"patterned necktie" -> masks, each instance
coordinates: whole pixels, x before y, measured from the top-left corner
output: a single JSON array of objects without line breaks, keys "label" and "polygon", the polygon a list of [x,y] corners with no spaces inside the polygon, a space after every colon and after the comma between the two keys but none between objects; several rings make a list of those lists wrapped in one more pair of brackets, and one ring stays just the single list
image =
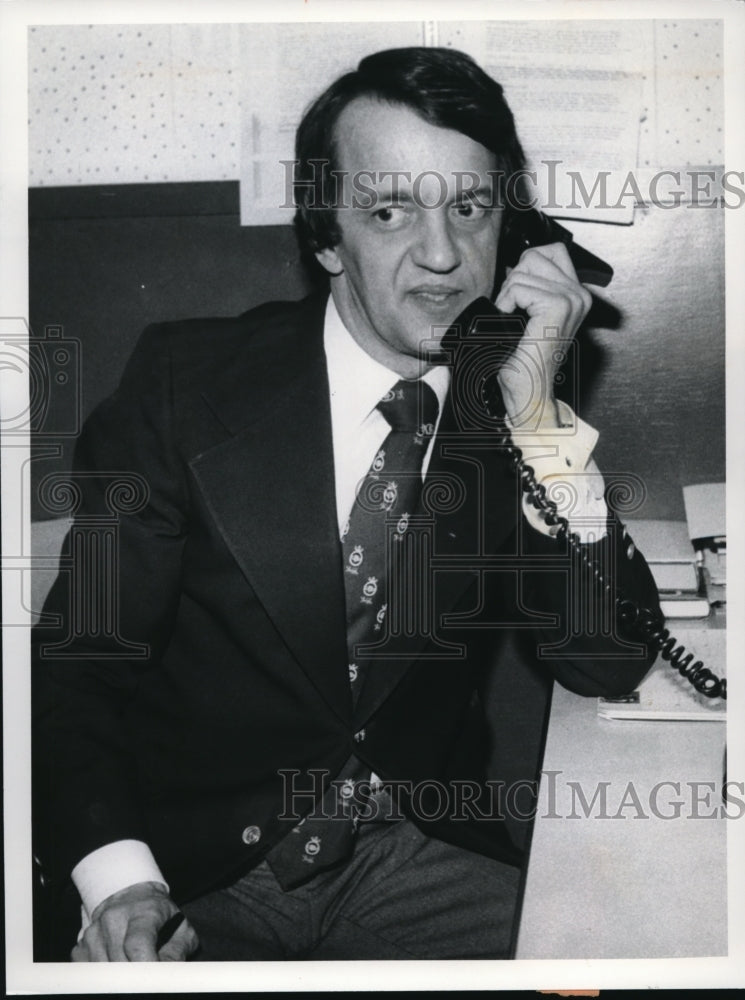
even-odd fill
[{"label": "patterned necktie", "polygon": [[355,704],[364,683],[363,666],[358,655],[359,647],[373,641],[382,628],[387,611],[387,582],[390,577],[390,558],[395,556],[395,543],[408,530],[410,517],[415,514],[421,493],[423,460],[437,419],[438,403],[434,390],[424,381],[399,381],[377,405],[392,429],[376,455],[366,477],[361,484],[349,519],[342,533],[347,619],[347,639],[350,683]]},{"label": "patterned necktie", "polygon": [[[408,529],[409,519],[416,511],[421,493],[423,460],[437,420],[438,401],[430,385],[420,381],[399,381],[377,405],[391,427],[358,491],[352,511],[342,534],[347,621],[348,670],[354,704],[357,700],[363,684],[375,684],[375,670],[367,672],[358,654],[359,648],[374,640],[383,624],[387,610],[387,584],[390,574],[389,555],[395,556],[395,543]],[[360,800],[355,795],[355,782],[370,779],[369,768],[353,754],[349,759],[322,800],[321,807],[294,827],[266,856],[276,878],[285,890],[296,887],[350,856],[359,819]],[[364,730],[355,737],[364,738]]]}]

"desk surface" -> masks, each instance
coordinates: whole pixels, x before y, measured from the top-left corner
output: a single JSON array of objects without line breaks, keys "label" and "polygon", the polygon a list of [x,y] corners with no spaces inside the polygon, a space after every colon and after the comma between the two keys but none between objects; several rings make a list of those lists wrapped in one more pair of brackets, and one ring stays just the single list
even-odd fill
[{"label": "desk surface", "polygon": [[[726,725],[712,722],[606,720],[598,717],[596,699],[578,697],[555,685],[517,951],[518,959],[647,958],[726,955],[727,947],[726,820],[721,814],[721,787]],[[606,804],[592,798],[604,788]],[[679,783],[679,791],[660,782]],[[738,810],[733,802],[728,809],[734,817]],[[660,818],[678,811],[678,818]]]}]

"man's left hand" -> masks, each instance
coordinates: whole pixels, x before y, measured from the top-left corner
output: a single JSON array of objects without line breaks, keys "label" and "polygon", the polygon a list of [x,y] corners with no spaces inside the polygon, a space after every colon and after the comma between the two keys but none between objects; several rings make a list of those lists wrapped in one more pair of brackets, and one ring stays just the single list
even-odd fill
[{"label": "man's left hand", "polygon": [[507,413],[514,427],[533,429],[558,426],[554,395],[554,380],[566,354],[565,344],[573,338],[590,308],[592,297],[578,279],[566,247],[562,242],[526,249],[515,267],[509,270],[494,304],[501,312],[510,313],[519,308],[527,312],[528,320],[524,334],[515,351],[500,371],[499,380]]}]

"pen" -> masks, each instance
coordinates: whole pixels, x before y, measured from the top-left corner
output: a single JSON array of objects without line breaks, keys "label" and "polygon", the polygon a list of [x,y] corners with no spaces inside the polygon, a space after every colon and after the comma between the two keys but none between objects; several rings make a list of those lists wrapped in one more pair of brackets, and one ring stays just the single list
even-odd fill
[{"label": "pen", "polygon": [[163,946],[169,942],[185,919],[184,912],[178,911],[171,916],[160,928],[157,935],[156,944],[156,951],[159,951]]}]

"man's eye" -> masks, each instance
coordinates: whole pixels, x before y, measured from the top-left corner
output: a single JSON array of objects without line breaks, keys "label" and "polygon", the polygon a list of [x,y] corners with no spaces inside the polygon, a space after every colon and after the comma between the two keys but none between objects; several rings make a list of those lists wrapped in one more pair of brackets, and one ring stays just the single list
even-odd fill
[{"label": "man's eye", "polygon": [[389,225],[395,225],[403,220],[405,211],[404,207],[400,205],[389,205],[376,210],[373,214],[374,218],[381,223]]},{"label": "man's eye", "polygon": [[486,207],[482,206],[471,200],[459,203],[453,206],[455,214],[460,218],[469,219],[480,219],[484,217],[487,211]]}]

